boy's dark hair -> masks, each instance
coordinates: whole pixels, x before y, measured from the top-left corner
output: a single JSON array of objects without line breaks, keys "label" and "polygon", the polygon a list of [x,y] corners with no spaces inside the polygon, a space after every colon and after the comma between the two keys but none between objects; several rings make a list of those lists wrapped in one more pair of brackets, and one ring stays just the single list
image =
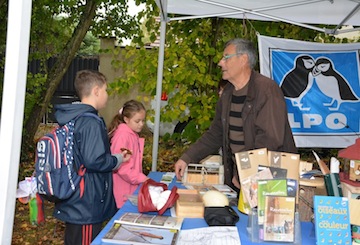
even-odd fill
[{"label": "boy's dark hair", "polygon": [[105,82],[107,81],[105,75],[97,71],[91,70],[82,70],[77,72],[74,83],[75,90],[80,99],[80,100],[85,97],[90,95],[91,91],[95,86],[99,86],[100,87],[107,83]]}]

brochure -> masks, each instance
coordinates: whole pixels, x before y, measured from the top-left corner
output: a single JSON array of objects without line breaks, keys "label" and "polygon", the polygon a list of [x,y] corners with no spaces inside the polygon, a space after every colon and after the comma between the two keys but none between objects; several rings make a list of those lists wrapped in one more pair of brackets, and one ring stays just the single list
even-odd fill
[{"label": "brochure", "polygon": [[119,218],[119,219],[115,221],[112,227],[102,239],[103,242],[118,244],[145,244],[172,245],[176,244],[183,220],[183,218],[179,218],[168,216],[153,215],[138,213],[126,213]]}]

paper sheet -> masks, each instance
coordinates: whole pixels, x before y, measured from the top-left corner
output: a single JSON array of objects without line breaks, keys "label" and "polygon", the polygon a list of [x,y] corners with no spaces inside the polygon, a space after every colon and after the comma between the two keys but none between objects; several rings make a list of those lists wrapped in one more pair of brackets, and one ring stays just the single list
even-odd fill
[{"label": "paper sheet", "polygon": [[197,229],[181,230],[180,235],[177,242],[177,245],[204,245],[202,244],[211,245],[241,245],[241,243],[237,228],[236,226],[210,226],[212,227],[196,228]]}]

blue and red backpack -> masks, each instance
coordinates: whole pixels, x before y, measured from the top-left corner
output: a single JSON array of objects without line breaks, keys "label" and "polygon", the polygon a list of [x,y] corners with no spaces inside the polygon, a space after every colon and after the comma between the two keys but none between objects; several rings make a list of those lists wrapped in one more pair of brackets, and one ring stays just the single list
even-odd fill
[{"label": "blue and red backpack", "polygon": [[77,165],[74,160],[74,129],[76,120],[82,116],[90,116],[101,120],[98,116],[92,113],[84,113],[62,126],[59,126],[51,132],[44,135],[38,140],[35,157],[35,174],[37,182],[37,190],[40,195],[51,202],[58,202],[70,198],[79,187],[80,189],[80,197],[82,197],[84,190],[84,176],[86,169],[83,164]]}]

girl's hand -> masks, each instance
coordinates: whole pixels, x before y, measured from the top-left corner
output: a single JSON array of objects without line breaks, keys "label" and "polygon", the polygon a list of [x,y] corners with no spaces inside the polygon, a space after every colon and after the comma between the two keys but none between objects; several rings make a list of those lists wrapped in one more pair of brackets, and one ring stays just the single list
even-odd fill
[{"label": "girl's hand", "polygon": [[123,162],[126,162],[130,160],[132,153],[129,149],[123,148],[121,148],[121,153],[123,156]]},{"label": "girl's hand", "polygon": [[130,150],[126,148],[121,148],[120,150],[122,151],[120,152],[124,154],[124,151],[126,155],[127,154],[132,155],[132,154],[131,150]]}]

